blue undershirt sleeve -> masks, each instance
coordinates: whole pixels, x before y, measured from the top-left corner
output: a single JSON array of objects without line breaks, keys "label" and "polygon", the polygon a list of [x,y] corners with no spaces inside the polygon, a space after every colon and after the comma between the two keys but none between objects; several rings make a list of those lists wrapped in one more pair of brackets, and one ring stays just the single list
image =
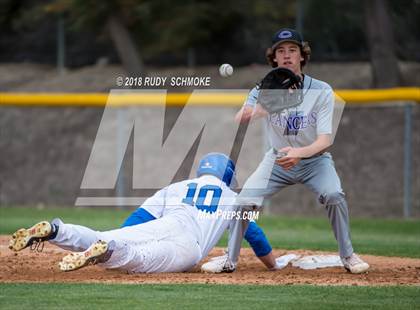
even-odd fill
[{"label": "blue undershirt sleeve", "polygon": [[149,221],[157,219],[151,214],[143,208],[140,207],[131,214],[125,221],[121,227],[131,226],[148,222]]},{"label": "blue undershirt sleeve", "polygon": [[262,229],[254,222],[250,222],[250,223],[244,237],[250,245],[252,248],[257,257],[261,257],[266,255],[270,253],[272,250],[272,248]]}]

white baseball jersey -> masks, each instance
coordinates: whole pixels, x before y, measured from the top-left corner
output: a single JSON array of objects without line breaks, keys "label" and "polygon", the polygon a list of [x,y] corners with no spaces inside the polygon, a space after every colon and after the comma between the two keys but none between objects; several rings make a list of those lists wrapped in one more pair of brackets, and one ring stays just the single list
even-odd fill
[{"label": "white baseball jersey", "polygon": [[173,184],[159,191],[143,203],[142,207],[156,218],[160,218],[166,216],[173,216],[182,220],[186,225],[191,234],[197,237],[201,249],[203,258],[207,256],[210,251],[217,243],[231,222],[235,209],[234,205],[236,194],[223,182],[216,177],[209,175],[204,175],[198,178],[188,180]]},{"label": "white baseball jersey", "polygon": [[[312,144],[320,134],[332,134],[333,130],[332,126],[334,109],[334,94],[330,85],[324,82],[305,75],[303,89],[304,99],[302,103],[296,107],[284,110],[280,113],[274,113],[268,116],[264,119],[267,130],[269,143],[271,147],[278,149],[288,146],[297,147],[303,147]],[[245,105],[255,106],[257,102],[259,91],[257,88],[253,88],[250,92],[246,101]]]}]

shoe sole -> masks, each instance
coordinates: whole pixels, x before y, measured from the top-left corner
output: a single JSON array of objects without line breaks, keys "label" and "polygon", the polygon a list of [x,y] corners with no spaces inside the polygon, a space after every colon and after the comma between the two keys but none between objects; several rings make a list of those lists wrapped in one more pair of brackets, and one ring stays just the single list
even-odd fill
[{"label": "shoe sole", "polygon": [[87,250],[83,252],[79,252],[71,253],[63,257],[63,258],[59,265],[60,270],[65,271],[71,271],[76,270],[91,264],[96,264],[97,259],[102,255],[106,253],[108,249],[108,246],[107,242],[99,240],[99,241],[91,245]]},{"label": "shoe sole", "polygon": [[27,229],[23,228],[19,229],[12,235],[12,239],[9,242],[9,249],[17,252],[22,250],[31,245],[33,241],[42,239],[47,237],[51,234],[52,228],[50,223],[46,221],[42,221]]},{"label": "shoe sole", "polygon": [[344,268],[350,273],[355,274],[359,274],[367,272],[370,267],[368,264],[367,266],[365,266],[358,268],[353,268],[353,270],[347,267]]}]

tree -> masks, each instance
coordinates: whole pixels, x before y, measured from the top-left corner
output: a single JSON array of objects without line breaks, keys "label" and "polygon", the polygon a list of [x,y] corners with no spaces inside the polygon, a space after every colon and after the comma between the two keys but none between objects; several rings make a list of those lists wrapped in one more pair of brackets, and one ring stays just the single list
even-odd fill
[{"label": "tree", "polygon": [[393,87],[399,85],[400,81],[400,73],[398,65],[398,60],[395,51],[395,45],[393,29],[388,8],[388,4],[386,0],[367,0],[364,2],[365,8],[365,14],[366,34],[369,46],[374,86],[382,88]]},{"label": "tree", "polygon": [[143,62],[138,49],[129,32],[120,18],[116,15],[111,15],[108,19],[107,23],[107,27],[112,41],[122,62],[123,66],[127,72],[131,76],[138,76],[145,75],[145,71],[144,67]]},{"label": "tree", "polygon": [[90,27],[98,29],[100,31],[106,31],[114,45],[120,59],[124,68],[129,75],[136,76],[144,75],[145,71],[141,55],[136,43],[130,33],[129,26],[136,21],[132,12],[137,2],[133,0],[116,0],[108,1],[80,0],[54,0],[50,6],[54,6],[61,7],[68,15],[71,22],[75,28]]}]

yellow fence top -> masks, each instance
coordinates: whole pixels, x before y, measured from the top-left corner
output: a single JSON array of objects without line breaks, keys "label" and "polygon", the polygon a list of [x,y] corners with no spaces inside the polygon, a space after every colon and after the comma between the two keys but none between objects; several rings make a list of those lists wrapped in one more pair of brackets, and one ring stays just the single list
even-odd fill
[{"label": "yellow fence top", "polygon": [[[25,106],[91,106],[104,107],[110,97],[108,93],[0,93],[0,105]],[[348,103],[374,103],[388,101],[409,101],[420,102],[420,88],[414,87],[408,87],[404,88],[377,89],[371,90],[335,90],[336,95]],[[189,104],[201,106],[211,105],[234,106],[241,106],[246,98],[248,91],[240,91],[236,92],[232,91],[221,92],[211,91],[206,92],[200,91],[192,96],[188,93],[168,93],[166,96],[166,104],[174,106],[184,105],[188,101]],[[107,103],[113,106],[146,105],[150,106],[162,104],[162,93],[130,93],[117,91],[112,93],[112,99]]]}]

